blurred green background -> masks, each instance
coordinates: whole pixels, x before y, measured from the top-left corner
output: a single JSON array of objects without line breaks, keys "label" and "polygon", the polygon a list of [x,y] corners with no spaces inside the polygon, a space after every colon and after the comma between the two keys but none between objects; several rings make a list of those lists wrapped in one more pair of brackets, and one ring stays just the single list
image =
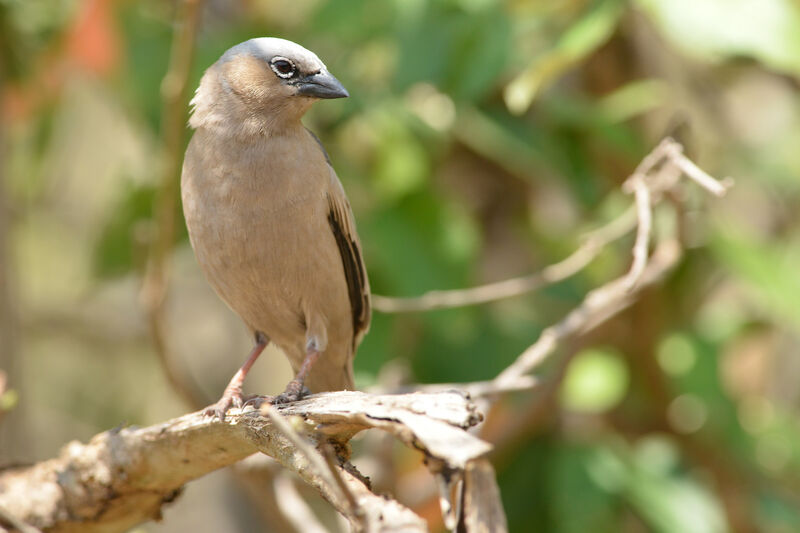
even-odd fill
[{"label": "blurred green background", "polygon": [[[316,52],[351,92],[350,99],[317,104],[305,121],[327,148],[353,205],[374,292],[395,297],[468,286],[531,272],[563,258],[578,246],[582,234],[619,214],[630,202],[618,186],[666,132],[677,133],[693,160],[716,177],[734,176],[738,185],[721,201],[689,195],[688,253],[678,270],[631,309],[565,348],[543,374],[550,385],[505,397],[491,410],[482,435],[497,446],[493,456],[511,532],[800,532],[800,216],[800,6],[792,0],[208,0],[204,5],[190,87],[226,48],[254,36],[286,37]],[[175,3],[152,0],[0,0],[2,203],[0,221],[0,366],[8,375],[8,390],[0,398],[3,463],[52,457],[64,443],[125,423],[145,425],[187,412],[187,407],[169,387],[153,349],[139,294],[149,244],[154,235],[153,198],[165,166],[160,85],[167,68],[174,29]],[[608,249],[582,274],[539,292],[479,307],[403,315],[377,314],[355,362],[359,386],[398,379],[428,383],[490,379],[593,288],[629,267],[630,237]],[[174,251],[165,329],[179,363],[213,400],[247,354],[249,339],[244,328],[204,282],[182,229]],[[160,524],[143,525],[140,532],[270,530],[242,511],[236,487],[221,473],[193,483]],[[397,474],[392,491],[441,529],[435,491],[416,454],[394,449]],[[257,364],[246,387],[253,392],[277,393],[289,377],[288,365],[274,352]]]}]

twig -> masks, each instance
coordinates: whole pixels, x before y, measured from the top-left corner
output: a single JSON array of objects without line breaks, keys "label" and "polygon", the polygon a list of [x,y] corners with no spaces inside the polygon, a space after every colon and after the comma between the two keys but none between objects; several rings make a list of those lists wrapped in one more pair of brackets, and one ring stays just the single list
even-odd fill
[{"label": "twig", "polygon": [[730,178],[719,181],[709,175],[684,156],[682,146],[671,138],[665,138],[642,160],[622,189],[636,194],[636,205],[603,227],[591,233],[581,246],[564,260],[549,266],[537,273],[469,288],[443,291],[431,291],[419,297],[401,298],[373,295],[373,306],[376,310],[387,313],[412,312],[461,307],[491,302],[531,292],[544,286],[562,281],[581,271],[609,244],[621,238],[634,228],[638,228],[633,262],[629,275],[629,284],[633,285],[641,274],[646,259],[651,230],[650,197],[671,187],[675,183],[669,180],[659,184],[656,180],[646,185],[639,182],[666,160],[688,176],[702,187],[716,196],[722,196],[734,184]]},{"label": "twig", "polygon": [[169,67],[161,86],[163,105],[163,137],[165,152],[165,166],[156,200],[155,213],[157,231],[151,246],[141,293],[141,298],[147,313],[148,323],[155,350],[171,386],[189,406],[196,409],[206,403],[204,396],[188,374],[179,367],[171,351],[166,330],[165,304],[169,280],[170,254],[175,241],[176,211],[179,183],[178,176],[181,165],[186,127],[186,114],[189,89],[189,80],[200,16],[202,0],[182,0],[176,18],[177,28],[172,47]]},{"label": "twig", "polygon": [[[357,502],[345,483],[338,474],[337,465],[333,464],[297,431],[288,420],[281,415],[274,406],[267,404],[262,410],[270,419],[275,426],[303,453],[316,472],[328,485],[328,489],[333,492],[338,492],[338,496],[350,505],[350,511],[355,517],[364,515],[359,511]],[[300,423],[304,422],[298,419]]]},{"label": "twig", "polygon": [[291,523],[296,531],[304,533],[329,533],[329,530],[321,524],[299,493],[293,481],[288,478],[288,476],[279,474],[275,477],[273,482],[275,493],[279,495],[278,501],[281,509],[281,513],[287,521]]},{"label": "twig", "polygon": [[508,533],[506,517],[503,509],[494,469],[488,459],[479,459],[470,464],[465,473],[465,478],[462,484],[463,488],[462,502],[458,527],[458,531],[476,532],[489,531],[496,533]]},{"label": "twig", "polygon": [[633,288],[639,281],[643,273],[647,263],[652,225],[651,197],[649,188],[646,182],[644,176],[637,174],[631,179],[631,184],[635,194],[635,204],[637,213],[638,223],[635,243],[632,251],[633,257],[633,262],[627,275],[625,283],[629,290]]},{"label": "twig", "polygon": [[446,529],[454,531],[461,513],[460,505],[463,487],[463,480],[461,476],[448,475],[447,476],[436,473],[435,478],[439,494],[439,502],[443,520]]},{"label": "twig", "polygon": [[501,372],[495,379],[498,388],[502,388],[505,383],[514,383],[520,376],[530,372],[539,365],[558,348],[560,342],[573,335],[587,332],[629,306],[641,291],[661,280],[666,273],[676,265],[682,254],[682,250],[676,240],[669,240],[659,245],[652,255],[640,278],[639,283],[632,289],[628,289],[627,274],[589,293],[580,305],[570,312],[566,317],[556,324],[544,330],[537,341],[523,352],[514,363]]},{"label": "twig", "polygon": [[340,473],[335,451],[328,441],[321,444],[321,453],[337,486],[345,497],[353,514],[359,517],[363,517],[363,511],[359,508],[357,500],[346,484]]},{"label": "twig", "polygon": [[[732,184],[731,180],[719,181],[702,171],[682,155],[682,147],[672,139],[666,138],[642,161],[633,174],[624,184],[623,190],[635,192],[638,224],[637,235],[633,251],[634,261],[628,273],[589,293],[580,305],[559,322],[543,331],[538,340],[521,354],[516,361],[497,376],[494,381],[498,388],[515,382],[522,376],[532,371],[557,349],[559,343],[570,336],[588,331],[628,307],[641,290],[659,281],[678,261],[682,254],[682,248],[678,238],[670,238],[659,244],[649,259],[647,255],[652,229],[651,199],[656,195],[660,198],[663,192],[676,185],[680,173],[673,170],[674,165],[705,189],[716,195],[724,194]],[[662,162],[665,166],[656,172],[657,168]]]},{"label": "twig", "polygon": [[42,533],[41,530],[28,524],[17,518],[2,507],[0,507],[0,531],[5,531],[2,527],[3,523],[12,527],[20,533]]},{"label": "twig", "polygon": [[714,178],[701,169],[683,154],[683,147],[670,139],[671,143],[667,146],[668,154],[673,163],[680,168],[682,172],[699,185],[711,193],[718,197],[722,196],[733,186],[733,182],[732,178],[728,177],[718,180]]},{"label": "twig", "polygon": [[292,517],[286,516],[287,509],[283,504],[283,496],[276,493],[275,479],[283,473],[282,468],[275,460],[264,454],[254,454],[232,466],[231,470],[234,475],[236,481],[244,490],[253,509],[265,524],[269,524],[270,530],[274,533],[303,533],[303,528],[297,528]]},{"label": "twig", "polygon": [[562,281],[578,273],[596,258],[600,251],[632,230],[636,225],[635,209],[630,209],[604,226],[587,234],[579,248],[563,260],[548,266],[539,272],[519,277],[465,289],[442,291],[432,291],[416,298],[400,298],[372,295],[373,308],[386,313],[397,313],[452,308],[486,303],[527,293],[548,285]]}]

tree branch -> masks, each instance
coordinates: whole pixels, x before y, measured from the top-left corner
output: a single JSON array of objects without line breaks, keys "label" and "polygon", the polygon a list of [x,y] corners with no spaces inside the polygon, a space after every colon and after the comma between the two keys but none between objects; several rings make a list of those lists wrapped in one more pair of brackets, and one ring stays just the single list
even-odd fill
[{"label": "tree branch", "polygon": [[[212,471],[234,463],[258,451],[267,454],[315,488],[359,531],[427,531],[424,520],[397,502],[372,493],[354,467],[345,461],[335,463],[337,474],[357,504],[354,508],[338,486],[319,473],[307,456],[270,417],[254,410],[246,411],[232,410],[224,422],[194,413],[146,428],[123,428],[100,433],[87,444],[74,442],[65,446],[59,457],[29,467],[9,469],[0,474],[0,507],[13,510],[17,519],[40,529],[55,532],[77,531],[94,532],[123,531],[142,521],[159,518],[162,506],[176,498],[183,484]],[[337,392],[315,395],[305,400],[273,408],[284,416],[297,417],[292,425],[312,432],[316,443],[331,441],[341,455],[348,455],[347,441],[360,431],[371,428],[382,429],[425,454],[429,462],[446,471],[461,472],[490,450],[490,445],[464,431],[481,419],[466,396],[456,392],[379,396],[356,392]]]}]

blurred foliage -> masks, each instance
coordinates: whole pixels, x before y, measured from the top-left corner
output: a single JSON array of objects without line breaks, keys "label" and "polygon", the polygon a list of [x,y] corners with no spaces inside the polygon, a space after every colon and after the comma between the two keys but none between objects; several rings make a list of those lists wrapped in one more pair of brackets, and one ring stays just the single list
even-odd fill
[{"label": "blurred foliage", "polygon": [[[696,162],[716,176],[734,175],[738,185],[725,200],[709,201],[687,190],[687,259],[674,275],[625,314],[562,351],[569,365],[550,364],[543,376],[564,386],[513,395],[490,412],[483,435],[498,446],[494,458],[512,531],[800,532],[800,430],[797,419],[800,396],[800,218],[800,92],[800,6],[791,0],[256,0],[245,2],[207,0],[191,85],[226,48],[251,37],[271,34],[296,41],[319,54],[353,97],[315,106],[306,122],[324,141],[354,207],[374,292],[398,297],[462,287],[534,271],[571,253],[584,233],[619,214],[630,202],[617,187],[664,133],[676,131]],[[152,197],[165,157],[160,142],[161,92],[173,31],[172,2],[112,0],[0,0],[0,36],[7,187],[12,197],[12,255],[20,320],[20,372],[10,383],[30,421],[26,436],[40,443],[24,451],[43,458],[63,443],[124,421],[153,422],[182,409],[158,373],[136,298],[152,227]],[[585,273],[534,294],[479,307],[409,315],[377,315],[355,363],[361,385],[385,379],[392,362],[402,361],[415,382],[453,382],[491,378],[596,285],[624,271],[629,263],[630,238],[609,249]],[[196,279],[184,231],[176,244],[172,334],[182,358],[213,397],[243,356],[229,346],[247,346],[226,310]],[[413,482],[414,460],[402,455],[407,500],[424,491]],[[159,529],[181,530],[172,517]]]}]

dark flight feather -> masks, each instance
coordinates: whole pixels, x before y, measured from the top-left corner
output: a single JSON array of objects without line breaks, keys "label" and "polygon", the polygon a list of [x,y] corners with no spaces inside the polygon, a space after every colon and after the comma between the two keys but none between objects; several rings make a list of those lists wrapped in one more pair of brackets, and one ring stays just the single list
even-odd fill
[{"label": "dark flight feather", "polygon": [[329,223],[341,255],[348,289],[353,321],[353,345],[354,351],[358,340],[368,327],[370,318],[370,305],[365,270],[358,243],[353,239],[346,230],[345,215],[329,195],[328,200],[330,209],[328,217]]}]

